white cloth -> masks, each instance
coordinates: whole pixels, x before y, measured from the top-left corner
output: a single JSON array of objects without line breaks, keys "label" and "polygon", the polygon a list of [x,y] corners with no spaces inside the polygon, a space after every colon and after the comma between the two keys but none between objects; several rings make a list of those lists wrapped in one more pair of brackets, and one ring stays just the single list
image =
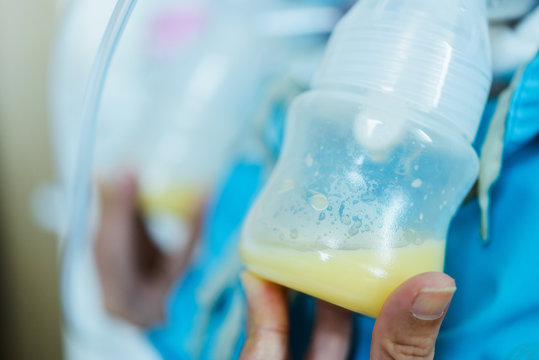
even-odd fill
[{"label": "white cloth", "polygon": [[[527,63],[532,59],[539,50],[539,6],[532,10],[537,3],[536,1],[518,1],[516,0],[506,1],[501,0],[502,3],[509,3],[506,7],[502,6],[494,9],[489,9],[489,17],[491,18],[490,35],[492,54],[493,69],[495,80],[509,80],[518,68]],[[502,19],[500,14],[495,16],[490,14],[498,14],[499,11],[505,9],[507,14],[504,20],[515,20],[511,14],[518,14],[511,4],[517,5],[520,4],[523,6],[518,7],[519,11],[525,11],[516,17],[520,19],[516,25],[517,26],[498,21]]]}]

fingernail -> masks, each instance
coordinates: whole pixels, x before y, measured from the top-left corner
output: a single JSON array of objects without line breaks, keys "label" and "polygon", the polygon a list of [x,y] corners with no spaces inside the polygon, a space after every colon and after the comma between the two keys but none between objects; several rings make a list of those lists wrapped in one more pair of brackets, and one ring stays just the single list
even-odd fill
[{"label": "fingernail", "polygon": [[411,312],[414,317],[421,320],[430,320],[428,321],[436,320],[442,317],[448,306],[457,287],[447,287],[445,288],[425,288],[420,291],[413,302]]}]

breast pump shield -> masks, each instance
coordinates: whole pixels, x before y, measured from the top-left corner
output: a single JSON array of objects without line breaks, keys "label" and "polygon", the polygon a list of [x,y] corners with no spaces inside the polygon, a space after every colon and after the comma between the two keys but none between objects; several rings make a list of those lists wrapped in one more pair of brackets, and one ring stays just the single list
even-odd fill
[{"label": "breast pump shield", "polygon": [[450,220],[477,177],[478,161],[470,143],[474,138],[491,81],[485,8],[482,1],[455,0],[436,4],[446,9],[442,12],[432,7],[433,1],[365,0],[356,5],[337,27],[328,46],[325,59],[313,83],[313,90],[298,97],[291,109],[281,157],[268,183],[248,216],[242,233],[241,254],[248,268],[262,277],[366,315],[376,317],[388,295],[402,282],[418,273],[443,270],[446,235]]}]

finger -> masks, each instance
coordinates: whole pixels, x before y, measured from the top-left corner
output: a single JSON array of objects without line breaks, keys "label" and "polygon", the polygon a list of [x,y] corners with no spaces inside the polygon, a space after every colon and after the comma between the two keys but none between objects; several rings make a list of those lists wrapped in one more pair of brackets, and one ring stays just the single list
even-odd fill
[{"label": "finger", "polygon": [[433,359],[436,339],[442,322],[456,287],[453,279],[442,273],[432,272],[416,276],[400,285],[387,299],[375,324],[371,348],[371,359],[381,360],[386,359]]},{"label": "finger", "polygon": [[136,212],[137,190],[137,183],[135,178],[129,174],[125,174],[117,181],[110,183],[100,183],[101,207],[101,218],[108,222],[132,222],[134,218],[133,214]]},{"label": "finger", "polygon": [[287,358],[288,352],[287,346],[288,340],[288,332],[289,326],[285,290],[281,286],[268,282],[257,277],[248,272],[244,272],[241,277],[242,283],[246,293],[247,297],[249,312],[249,332],[241,354],[241,359],[248,360],[277,359],[283,359]]},{"label": "finger", "polygon": [[136,198],[137,186],[133,177],[128,175],[123,177],[120,181],[113,183],[100,182],[99,186],[100,200],[100,216],[99,231],[97,239],[98,246],[102,246],[110,251],[114,247],[120,247],[125,245],[124,243],[130,239],[134,222],[136,218]]},{"label": "finger", "polygon": [[136,184],[133,178],[127,176],[117,183],[109,183],[101,182],[99,186],[100,200],[100,220],[94,248],[98,271],[104,295],[104,304],[108,311],[115,314],[124,313],[122,305],[132,294],[125,294],[124,290],[132,288],[133,278],[129,274],[132,269],[131,261],[133,250],[129,243],[132,236],[132,230]]},{"label": "finger", "polygon": [[100,183],[100,202],[101,200],[99,227],[95,245],[96,257],[100,268],[108,272],[110,267],[122,266],[126,265],[121,260],[131,258],[134,251],[130,245],[133,236],[136,208],[136,182],[132,176],[125,176],[118,182],[113,184],[109,183]]},{"label": "finger", "polygon": [[347,310],[323,301],[318,301],[312,338],[306,358],[310,360],[343,359],[347,357],[350,347],[352,328],[352,313]]}]

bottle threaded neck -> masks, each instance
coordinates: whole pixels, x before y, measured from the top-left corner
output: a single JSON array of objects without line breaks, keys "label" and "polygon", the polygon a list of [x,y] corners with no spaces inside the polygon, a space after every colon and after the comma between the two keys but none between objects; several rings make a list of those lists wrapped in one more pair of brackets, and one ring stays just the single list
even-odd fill
[{"label": "bottle threaded neck", "polygon": [[324,88],[337,86],[356,87],[390,94],[412,104],[422,111],[436,114],[457,126],[471,143],[475,136],[491,83],[491,71],[487,21],[483,1],[455,0],[436,2],[429,0],[413,0],[409,1],[387,0],[383,1],[363,0],[352,9],[336,28],[329,43],[324,60],[313,81],[313,88]]}]

